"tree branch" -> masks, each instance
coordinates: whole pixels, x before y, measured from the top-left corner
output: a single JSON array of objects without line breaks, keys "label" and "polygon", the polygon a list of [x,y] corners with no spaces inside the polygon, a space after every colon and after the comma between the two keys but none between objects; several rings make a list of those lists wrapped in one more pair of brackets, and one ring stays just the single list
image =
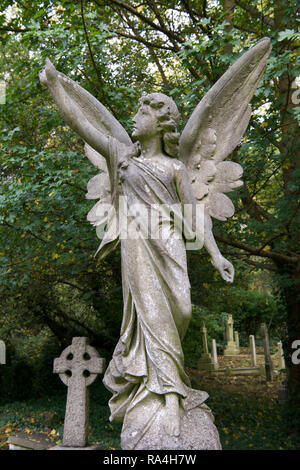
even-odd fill
[{"label": "tree branch", "polygon": [[282,254],[266,250],[257,249],[246,244],[241,242],[238,242],[232,239],[216,234],[214,234],[215,238],[219,241],[226,244],[226,245],[233,246],[237,248],[241,249],[253,255],[273,259],[274,261],[288,263],[293,264],[297,264],[300,260],[300,256],[289,256]]},{"label": "tree branch", "polygon": [[273,19],[267,15],[265,15],[257,9],[248,3],[244,4],[241,0],[235,0],[235,3],[241,8],[245,11],[249,13],[252,17],[261,19],[265,24],[272,27],[273,28],[275,27],[275,23]]}]

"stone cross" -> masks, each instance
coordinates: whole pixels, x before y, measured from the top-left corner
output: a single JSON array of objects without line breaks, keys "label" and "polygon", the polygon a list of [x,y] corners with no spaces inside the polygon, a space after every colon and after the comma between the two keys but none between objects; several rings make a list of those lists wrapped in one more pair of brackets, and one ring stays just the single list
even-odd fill
[{"label": "stone cross", "polygon": [[89,346],[88,338],[84,337],[74,337],[71,345],[66,348],[62,353],[60,357],[54,360],[54,373],[58,373],[64,384],[68,386],[67,401],[64,427],[63,446],[70,447],[86,447],[88,443],[89,396],[87,387],[94,382],[98,374],[104,372],[105,368],[105,360],[101,358],[95,348]]},{"label": "stone cross", "polygon": [[234,324],[233,320],[232,315],[229,315],[228,320],[227,318],[228,332],[228,342],[234,341],[233,334],[233,322]]},{"label": "stone cross", "polygon": [[251,357],[252,366],[255,367],[257,366],[256,349],[255,341],[255,337],[254,335],[250,335],[249,338],[249,342]]},{"label": "stone cross", "polygon": [[198,362],[198,368],[204,370],[211,371],[215,370],[216,366],[212,358],[210,352],[209,354],[207,339],[207,330],[204,323],[203,324],[201,330],[202,334],[202,338],[203,352]]},{"label": "stone cross", "polygon": [[0,340],[0,364],[6,364],[6,346],[4,341],[2,340]]},{"label": "stone cross", "polygon": [[261,325],[261,332],[263,339],[264,352],[265,362],[266,380],[268,381],[272,381],[273,379],[273,365],[270,352],[269,339],[267,326],[264,322]]},{"label": "stone cross", "polygon": [[227,321],[227,330],[226,328],[227,334],[227,338],[228,338],[226,347],[224,351],[224,356],[235,356],[239,354],[239,352],[233,337],[233,320],[232,315],[229,315]]},{"label": "stone cross", "polygon": [[279,366],[279,370],[285,369],[285,363],[284,354],[283,350],[282,343],[280,340],[277,344],[278,348],[278,354]]}]

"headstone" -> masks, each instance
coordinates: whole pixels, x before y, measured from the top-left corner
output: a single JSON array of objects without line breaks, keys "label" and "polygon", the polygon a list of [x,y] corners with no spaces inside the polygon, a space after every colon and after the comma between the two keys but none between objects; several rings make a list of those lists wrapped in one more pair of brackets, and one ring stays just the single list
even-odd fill
[{"label": "headstone", "polygon": [[74,337],[71,345],[64,350],[59,358],[54,359],[54,373],[58,373],[62,381],[68,388],[66,411],[64,425],[64,431],[62,448],[87,448],[88,444],[88,433],[89,401],[88,386],[93,383],[99,373],[103,373],[105,369],[105,360],[101,358],[95,348],[89,346],[87,337]]},{"label": "headstone", "polygon": [[251,362],[253,367],[256,367],[257,363],[256,352],[255,337],[254,335],[250,335],[249,338],[249,342],[251,358]]},{"label": "headstone", "polygon": [[273,379],[274,372],[273,365],[271,357],[269,343],[269,339],[267,326],[264,322],[261,325],[261,332],[263,339],[264,354],[265,362],[266,380],[268,381],[272,381]]},{"label": "headstone", "polygon": [[234,340],[233,333],[233,325],[234,321],[233,320],[232,315],[229,315],[227,321],[227,325],[228,339],[226,347],[224,351],[224,356],[235,356],[239,353]]},{"label": "headstone", "polygon": [[6,346],[4,341],[2,340],[0,340],[0,364],[6,364]]},{"label": "headstone", "polygon": [[239,335],[238,331],[235,331],[234,334],[234,338],[236,346],[238,353],[239,355],[240,351],[239,339]]},{"label": "headstone", "polygon": [[202,340],[203,352],[199,360],[198,364],[198,368],[204,370],[211,371],[215,370],[216,367],[214,361],[211,356],[208,349],[207,338],[207,330],[204,323],[203,324],[201,330],[202,336]]},{"label": "headstone", "polygon": [[213,361],[216,367],[218,367],[218,363],[217,350],[216,340],[214,339],[212,339],[212,353]]},{"label": "headstone", "polygon": [[223,336],[223,338],[226,343],[228,342],[227,327],[227,323],[223,317],[221,321],[222,322]]},{"label": "headstone", "polygon": [[285,362],[283,349],[281,340],[277,343],[278,349],[277,355],[278,353],[279,370],[281,370],[285,369]]}]

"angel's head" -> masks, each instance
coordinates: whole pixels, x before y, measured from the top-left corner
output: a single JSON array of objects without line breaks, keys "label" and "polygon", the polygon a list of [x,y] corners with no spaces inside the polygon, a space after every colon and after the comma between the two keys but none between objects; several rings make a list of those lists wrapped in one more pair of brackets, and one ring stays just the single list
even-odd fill
[{"label": "angel's head", "polygon": [[149,137],[153,135],[160,135],[162,142],[162,148],[166,154],[172,157],[177,157],[178,153],[179,135],[177,131],[177,126],[179,119],[179,113],[176,105],[174,101],[162,93],[151,93],[141,98],[139,102],[139,107],[137,113],[133,119],[134,124],[132,136],[134,140],[141,140],[145,137]]}]

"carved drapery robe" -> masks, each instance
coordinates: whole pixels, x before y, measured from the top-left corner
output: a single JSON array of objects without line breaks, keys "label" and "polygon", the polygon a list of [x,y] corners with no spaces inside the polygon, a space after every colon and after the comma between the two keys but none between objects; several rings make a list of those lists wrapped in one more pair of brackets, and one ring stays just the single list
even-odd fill
[{"label": "carved drapery robe", "polygon": [[[110,160],[109,171],[113,193],[124,197],[129,211],[136,205],[143,209],[144,217],[137,219],[145,229],[133,239],[123,234],[120,228],[124,309],[120,336],[111,361],[104,377],[104,384],[114,394],[109,403],[111,412],[111,420],[122,421],[125,415],[139,405],[143,406],[147,400],[151,399],[151,408],[154,413],[164,404],[164,395],[171,392],[176,393],[184,400],[191,394],[189,379],[184,370],[184,359],[181,344],[191,310],[190,287],[187,270],[185,242],[179,228],[185,224],[180,208],[181,204],[176,188],[174,175],[179,161],[166,156],[166,161],[157,162],[141,157],[129,158],[130,148],[110,137]],[[208,397],[205,392],[193,391],[198,405]],[[160,217],[156,217],[152,207],[161,207],[162,203],[166,210],[160,213]],[[175,206],[177,225],[172,218],[172,212],[166,209]],[[145,238],[145,231],[151,226],[152,232]],[[153,230],[161,235],[153,238]],[[129,224],[135,224],[129,216]],[[104,242],[99,252],[105,248]]]}]

